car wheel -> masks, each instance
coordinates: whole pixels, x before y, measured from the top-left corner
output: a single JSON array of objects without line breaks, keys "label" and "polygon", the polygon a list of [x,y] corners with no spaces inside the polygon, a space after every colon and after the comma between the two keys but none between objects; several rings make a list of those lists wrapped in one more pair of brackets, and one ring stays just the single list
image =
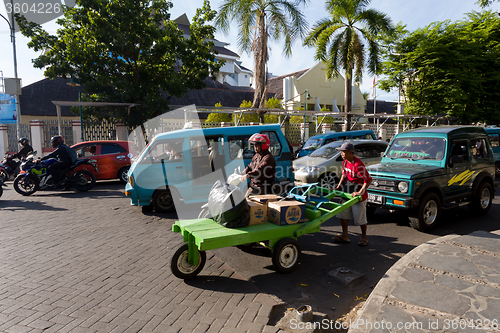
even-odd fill
[{"label": "car wheel", "polygon": [[330,190],[334,190],[338,184],[339,180],[340,180],[335,173],[324,173],[320,178],[318,182],[320,187],[327,188]]},{"label": "car wheel", "polygon": [[155,191],[155,192],[152,199],[152,203],[154,207],[156,212],[161,212],[165,213],[172,212],[175,210],[175,206],[172,194],[169,188],[165,190],[159,190]]},{"label": "car wheel", "polygon": [[485,182],[480,185],[479,189],[476,194],[472,199],[472,202],[467,206],[470,210],[479,215],[483,215],[487,213],[491,207],[492,203],[493,196],[493,192],[492,188],[490,184]]},{"label": "car wheel", "polygon": [[118,179],[119,179],[121,183],[126,184],[128,181],[128,171],[130,167],[131,166],[126,166],[128,167],[122,167],[118,172]]},{"label": "car wheel", "polygon": [[415,212],[409,216],[410,224],[414,229],[421,231],[428,231],[434,228],[438,221],[440,215],[441,209],[441,205],[440,200],[438,195],[434,193],[429,193],[422,198],[419,206]]}]

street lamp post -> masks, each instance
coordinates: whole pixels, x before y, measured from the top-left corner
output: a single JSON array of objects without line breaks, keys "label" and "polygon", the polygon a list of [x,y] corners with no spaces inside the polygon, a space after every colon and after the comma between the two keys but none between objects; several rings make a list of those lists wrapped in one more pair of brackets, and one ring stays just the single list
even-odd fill
[{"label": "street lamp post", "polygon": [[[9,26],[11,34],[11,41],[13,45],[13,49],[14,71],[14,75],[16,83],[18,82],[17,63],[16,47],[15,40],[15,26],[13,4],[13,0],[10,1],[12,10],[11,11],[11,19],[12,25],[4,16],[0,14],[1,17],[5,19]],[[20,138],[21,136],[20,130],[21,114],[19,98],[18,94],[15,95],[16,105],[16,125],[17,137]]]},{"label": "street lamp post", "polygon": [[[66,83],[72,87],[74,87],[79,86],[78,102],[81,102],[81,83],[79,75],[76,73],[74,73],[71,77],[71,81],[68,83]],[[81,142],[85,141],[84,140],[83,124],[82,111],[82,107],[80,104],[79,109],[80,120],[81,134]]]}]

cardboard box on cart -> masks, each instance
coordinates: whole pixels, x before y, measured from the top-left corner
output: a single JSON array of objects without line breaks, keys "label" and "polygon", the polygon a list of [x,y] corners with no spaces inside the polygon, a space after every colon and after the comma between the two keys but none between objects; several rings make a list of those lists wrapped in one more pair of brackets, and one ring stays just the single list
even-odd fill
[{"label": "cardboard box on cart", "polygon": [[266,204],[270,202],[277,201],[281,199],[283,199],[283,197],[277,195],[271,194],[267,194],[269,195],[253,195],[249,196],[249,200],[250,199],[253,201],[261,203]]},{"label": "cardboard box on cart", "polygon": [[282,225],[293,224],[305,221],[305,204],[301,202],[295,201],[278,201],[274,202],[268,202],[268,221],[278,225]]},{"label": "cardboard box on cart", "polygon": [[267,223],[267,206],[265,203],[261,203],[250,200],[247,200],[250,210],[250,220],[249,225],[251,225],[262,224]]}]

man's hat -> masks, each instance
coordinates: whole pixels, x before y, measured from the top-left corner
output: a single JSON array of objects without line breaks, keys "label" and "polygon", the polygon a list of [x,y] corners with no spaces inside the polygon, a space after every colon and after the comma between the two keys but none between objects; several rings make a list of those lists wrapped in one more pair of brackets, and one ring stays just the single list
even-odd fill
[{"label": "man's hat", "polygon": [[343,151],[350,151],[354,152],[355,151],[354,146],[351,142],[344,142],[340,147],[336,148],[336,150]]}]

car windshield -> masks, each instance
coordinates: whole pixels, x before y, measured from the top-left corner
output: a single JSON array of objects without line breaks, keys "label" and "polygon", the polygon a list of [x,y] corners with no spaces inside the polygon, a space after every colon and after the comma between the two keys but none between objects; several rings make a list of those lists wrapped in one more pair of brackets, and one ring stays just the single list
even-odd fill
[{"label": "car windshield", "polygon": [[323,143],[323,139],[317,139],[309,138],[304,145],[303,150],[315,150],[319,148],[322,144]]},{"label": "car windshield", "polygon": [[419,159],[442,160],[444,156],[445,140],[440,138],[405,137],[394,139],[386,154],[386,156],[392,159],[408,159],[412,160]]},{"label": "car windshield", "polygon": [[318,157],[327,158],[329,159],[336,156],[340,154],[340,151],[336,150],[335,148],[339,147],[342,143],[334,142],[336,143],[329,144],[322,147],[318,149],[309,155],[311,157]]}]

